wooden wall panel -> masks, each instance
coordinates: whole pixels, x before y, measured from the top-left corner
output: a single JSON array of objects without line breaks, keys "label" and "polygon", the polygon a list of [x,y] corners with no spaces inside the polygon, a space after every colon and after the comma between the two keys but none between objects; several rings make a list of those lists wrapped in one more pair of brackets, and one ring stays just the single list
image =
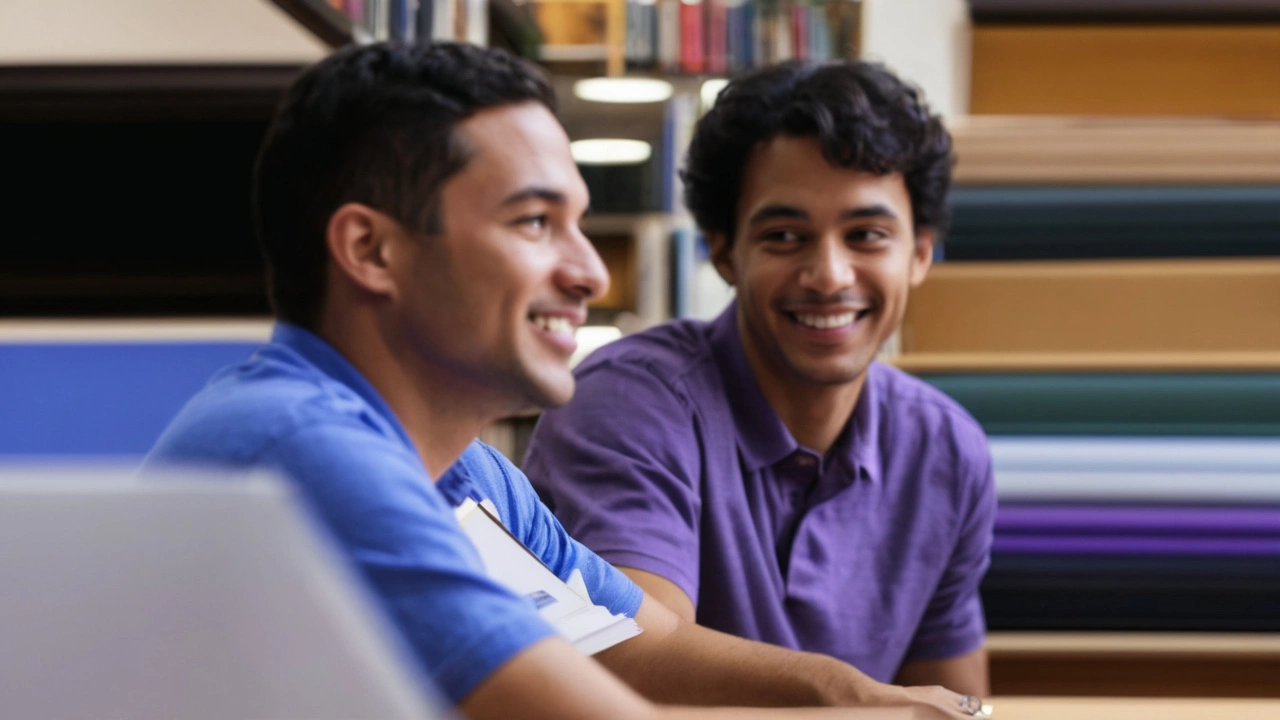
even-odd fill
[{"label": "wooden wall panel", "polygon": [[1280,638],[1267,634],[1224,635],[1192,633],[1010,633],[992,632],[989,639],[992,690],[996,695],[1260,698],[1280,698]]},{"label": "wooden wall panel", "polygon": [[1225,115],[1243,117],[1280,117],[1280,23],[1230,25],[981,25],[974,27],[970,110],[971,114],[1147,115]]},{"label": "wooden wall panel", "polygon": [[961,184],[1217,184],[1280,184],[1280,121],[1239,121],[1186,117],[1163,118],[972,115],[950,123],[958,159],[954,178]]},{"label": "wooden wall panel", "polygon": [[1045,354],[1116,353],[1273,353],[1280,351],[1280,259],[1208,260],[946,263],[935,266],[926,282],[912,294],[901,331],[903,357],[919,353]]}]

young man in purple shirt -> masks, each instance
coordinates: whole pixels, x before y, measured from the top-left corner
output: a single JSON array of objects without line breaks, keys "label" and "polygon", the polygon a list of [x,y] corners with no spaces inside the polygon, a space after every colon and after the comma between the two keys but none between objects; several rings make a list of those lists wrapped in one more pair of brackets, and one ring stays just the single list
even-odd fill
[{"label": "young man in purple shirt", "polygon": [[996,498],[985,435],[970,414],[932,387],[873,358],[901,322],[910,289],[924,281],[938,236],[945,230],[952,158],[950,136],[916,93],[883,68],[868,63],[792,64],[760,70],[730,83],[695,130],[685,172],[686,202],[709,241],[713,263],[736,290],[736,300],[717,320],[671,322],[604,347],[578,367],[576,399],[542,416],[524,468],[569,532],[686,619],[739,636],[836,656],[882,681],[940,685],[979,696],[989,690],[979,585],[988,563]]}]

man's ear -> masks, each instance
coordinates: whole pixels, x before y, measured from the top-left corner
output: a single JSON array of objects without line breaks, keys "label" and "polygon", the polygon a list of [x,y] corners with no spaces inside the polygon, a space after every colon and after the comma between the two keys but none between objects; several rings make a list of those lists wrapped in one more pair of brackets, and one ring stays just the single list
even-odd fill
[{"label": "man's ear", "polygon": [[909,282],[912,288],[917,287],[924,281],[932,264],[936,239],[935,229],[928,227],[922,227],[917,230],[911,263]]},{"label": "man's ear", "polygon": [[736,273],[732,261],[732,248],[725,233],[721,232],[708,234],[709,256],[719,275],[731,286],[736,285]]},{"label": "man's ear", "polygon": [[390,271],[391,240],[397,225],[387,216],[360,203],[347,203],[337,209],[330,217],[326,230],[326,242],[330,257],[339,272],[355,285],[366,291],[377,295],[394,296],[398,288]]}]

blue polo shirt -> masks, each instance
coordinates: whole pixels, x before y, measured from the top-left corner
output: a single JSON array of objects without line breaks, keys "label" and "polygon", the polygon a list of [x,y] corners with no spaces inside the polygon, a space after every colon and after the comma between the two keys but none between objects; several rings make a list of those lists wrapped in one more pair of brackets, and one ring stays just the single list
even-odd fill
[{"label": "blue polo shirt", "polygon": [[983,430],[966,411],[934,388],[889,366],[873,363],[850,420],[831,449],[823,455],[799,445],[765,399],[747,363],[737,325],[735,304],[714,322],[674,321],[605,346],[578,366],[575,399],[542,415],[523,466],[548,504],[573,535],[612,563],[658,574],[678,585],[695,603],[698,623],[743,637],[838,657],[880,681],[892,681],[904,660],[953,658],[981,647],[986,633],[978,588],[989,561],[996,500],[990,457]]},{"label": "blue polo shirt", "polygon": [[334,348],[306,330],[280,323],[269,342],[244,362],[221,370],[181,411],[148,455],[147,465],[190,465],[273,469],[293,481],[366,579],[435,682],[455,703],[507,660],[555,631],[541,619],[532,604],[487,578],[480,557],[455,520],[453,508],[467,498],[493,500],[509,530],[562,579],[580,569],[593,600],[614,612],[634,616],[643,593],[625,576],[572,539],[538,499],[524,475],[491,447],[475,441],[437,483],[431,480],[403,427],[377,392]]}]

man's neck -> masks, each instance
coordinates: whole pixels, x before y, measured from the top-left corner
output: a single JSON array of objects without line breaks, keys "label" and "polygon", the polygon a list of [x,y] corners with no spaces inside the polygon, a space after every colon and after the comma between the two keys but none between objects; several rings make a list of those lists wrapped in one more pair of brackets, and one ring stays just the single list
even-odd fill
[{"label": "man's neck", "polygon": [[501,413],[487,413],[476,400],[480,393],[470,392],[466,387],[441,373],[429,372],[410,350],[390,344],[373,319],[367,322],[327,318],[318,332],[359,371],[389,406],[413,443],[432,481],[439,479],[487,425]]},{"label": "man's neck", "polygon": [[800,378],[788,377],[787,372],[757,352],[743,329],[741,335],[748,364],[764,397],[796,441],[802,446],[824,455],[835,443],[851,417],[864,387],[867,371],[865,370],[851,382],[833,385],[808,382]]}]

